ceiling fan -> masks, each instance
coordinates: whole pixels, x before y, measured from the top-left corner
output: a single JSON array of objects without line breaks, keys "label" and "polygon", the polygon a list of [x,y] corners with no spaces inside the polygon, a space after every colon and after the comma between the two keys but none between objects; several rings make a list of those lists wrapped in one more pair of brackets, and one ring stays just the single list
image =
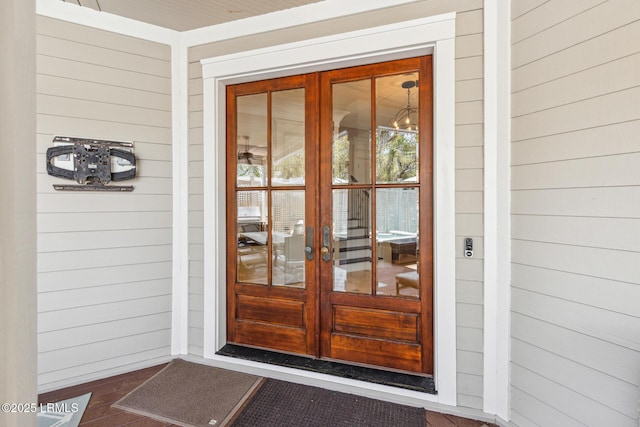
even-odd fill
[{"label": "ceiling fan", "polygon": [[239,151],[237,154],[237,158],[239,162],[248,164],[252,165],[255,160],[259,164],[261,164],[264,157],[253,152],[261,149],[262,151],[263,147],[254,147],[249,145],[249,136],[240,136],[244,141],[244,151]]}]

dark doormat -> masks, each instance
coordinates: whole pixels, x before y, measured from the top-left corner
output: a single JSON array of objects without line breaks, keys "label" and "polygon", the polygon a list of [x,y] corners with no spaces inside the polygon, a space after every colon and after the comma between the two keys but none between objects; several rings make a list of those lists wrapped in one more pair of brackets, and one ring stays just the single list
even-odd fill
[{"label": "dark doormat", "polygon": [[422,408],[417,408],[303,385],[278,380],[266,379],[231,422],[231,427],[278,427],[291,426],[320,427],[335,426],[354,427],[377,426],[404,427],[426,427],[426,411]]}]

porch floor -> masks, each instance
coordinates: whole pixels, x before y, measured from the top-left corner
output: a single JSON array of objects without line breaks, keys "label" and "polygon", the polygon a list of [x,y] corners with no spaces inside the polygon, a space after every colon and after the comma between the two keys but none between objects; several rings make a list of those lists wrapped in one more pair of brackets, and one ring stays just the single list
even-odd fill
[{"label": "porch floor", "polygon": [[[130,413],[112,407],[110,406],[154,375],[167,365],[164,364],[71,387],[50,392],[39,395],[39,403],[44,404],[63,400],[87,393],[92,392],[91,398],[79,426],[96,427],[115,427],[119,426],[138,427],[179,427],[172,424]],[[428,427],[474,427],[491,426],[488,423],[430,411],[425,411]]]}]

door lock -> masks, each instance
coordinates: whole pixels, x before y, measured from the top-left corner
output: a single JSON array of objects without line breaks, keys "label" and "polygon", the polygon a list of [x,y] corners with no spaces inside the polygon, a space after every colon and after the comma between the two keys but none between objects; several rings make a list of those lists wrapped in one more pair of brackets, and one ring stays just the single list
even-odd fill
[{"label": "door lock", "polygon": [[308,226],[306,232],[306,245],[304,249],[305,254],[308,261],[312,261],[314,257],[314,249],[313,251],[314,243],[314,229],[312,226]]},{"label": "door lock", "polygon": [[329,249],[331,241],[330,234],[330,227],[328,226],[324,226],[322,232],[322,244],[321,253],[323,261],[327,262],[331,260],[330,249]]}]

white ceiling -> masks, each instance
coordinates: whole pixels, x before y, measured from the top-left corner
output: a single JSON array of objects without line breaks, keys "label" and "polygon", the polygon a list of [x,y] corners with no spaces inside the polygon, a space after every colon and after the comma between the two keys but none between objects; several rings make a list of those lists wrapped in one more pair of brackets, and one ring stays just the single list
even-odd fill
[{"label": "white ceiling", "polygon": [[59,0],[100,11],[113,14],[179,31],[185,31],[269,13],[318,2],[323,0]]}]

